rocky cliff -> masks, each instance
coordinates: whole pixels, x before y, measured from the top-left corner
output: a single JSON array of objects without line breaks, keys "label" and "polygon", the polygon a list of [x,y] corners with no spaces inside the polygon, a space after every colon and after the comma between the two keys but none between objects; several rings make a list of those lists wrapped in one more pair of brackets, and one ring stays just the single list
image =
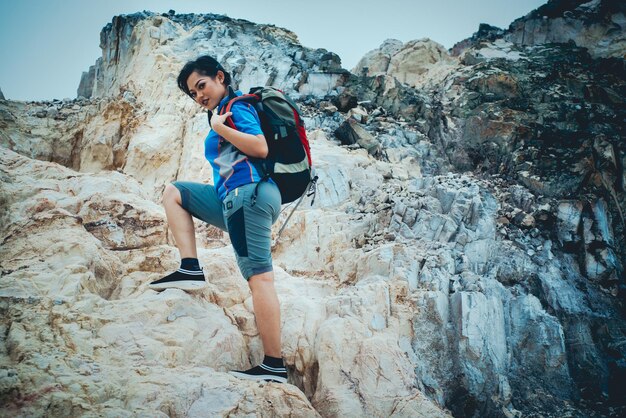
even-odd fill
[{"label": "rocky cliff", "polygon": [[624,58],[624,51],[626,47],[626,34],[624,30],[626,23],[626,3],[614,0],[576,0],[572,1],[562,0],[551,0],[546,4],[512,23],[505,36],[506,39],[520,45],[538,45],[548,43],[566,43],[571,42],[580,47],[586,48],[590,55],[595,58],[604,57]]},{"label": "rocky cliff", "polygon": [[493,40],[500,38],[521,46],[541,45],[551,43],[563,44],[569,43],[585,49],[594,58],[624,58],[624,51],[626,47],[626,36],[624,29],[626,22],[626,5],[622,2],[614,0],[549,0],[546,4],[531,12],[527,15],[516,20],[505,30],[483,23],[476,34],[472,37],[456,44],[452,49],[453,55],[458,55],[466,47],[485,40]]},{"label": "rocky cliff", "polygon": [[[512,24],[508,31],[485,26],[450,52],[432,41],[388,42],[365,56],[352,73],[343,69],[335,53],[304,48],[291,31],[222,16],[141,13],[117,17],[101,31],[102,58],[82,77],[76,101],[0,102],[1,236],[0,321],[0,395],[6,416],[247,416],[413,416],[502,417],[529,416],[618,416],[625,412],[626,326],[624,319],[624,180],[624,53],[597,53],[582,45],[541,43],[540,31],[560,31],[563,25],[549,22],[565,15],[568,28],[590,29],[585,9],[618,16],[622,9],[603,2],[574,2],[568,10],[559,2],[552,2]],[[299,101],[305,115],[320,185],[315,201],[299,209],[273,251],[290,385],[247,383],[231,377],[225,371],[254,364],[262,355],[247,284],[239,276],[227,235],[198,223],[199,255],[211,287],[200,293],[148,291],[146,284],[177,266],[178,257],[159,202],[162,189],[170,180],[212,181],[200,147],[207,128],[206,116],[176,89],[175,78],[184,61],[209,52],[231,69],[242,90],[256,84],[278,85]],[[595,19],[593,30],[614,45],[618,35],[601,25],[621,25],[619,18]],[[512,36],[518,27],[535,34],[533,42],[519,42]],[[543,27],[528,23],[546,14]],[[555,32],[545,39],[560,40]]]}]

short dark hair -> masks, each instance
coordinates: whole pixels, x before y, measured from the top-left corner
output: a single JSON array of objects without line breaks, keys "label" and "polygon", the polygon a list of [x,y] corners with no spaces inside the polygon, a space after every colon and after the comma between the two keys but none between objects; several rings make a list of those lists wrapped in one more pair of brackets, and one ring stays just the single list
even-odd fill
[{"label": "short dark hair", "polygon": [[200,74],[214,78],[219,70],[224,73],[224,84],[228,87],[231,83],[231,76],[214,57],[204,55],[199,57],[195,60],[187,62],[181,70],[178,76],[177,81],[178,87],[189,96],[191,96],[189,89],[187,85],[187,80],[191,74],[195,71]]}]

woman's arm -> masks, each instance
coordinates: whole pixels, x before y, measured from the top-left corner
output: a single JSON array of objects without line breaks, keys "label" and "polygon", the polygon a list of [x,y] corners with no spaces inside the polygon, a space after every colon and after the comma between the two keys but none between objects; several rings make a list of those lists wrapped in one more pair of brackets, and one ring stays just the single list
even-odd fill
[{"label": "woman's arm", "polygon": [[228,112],[223,115],[218,115],[214,113],[211,119],[211,127],[217,134],[225,139],[246,155],[257,158],[266,158],[268,153],[268,149],[266,141],[262,134],[254,135],[238,131],[224,124],[225,120],[232,115],[232,112]]}]

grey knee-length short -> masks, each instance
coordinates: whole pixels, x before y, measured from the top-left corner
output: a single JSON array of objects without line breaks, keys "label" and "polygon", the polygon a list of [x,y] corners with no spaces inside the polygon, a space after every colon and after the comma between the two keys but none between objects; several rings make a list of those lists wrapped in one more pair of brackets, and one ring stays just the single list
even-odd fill
[{"label": "grey knee-length short", "polygon": [[256,202],[252,206],[252,199],[257,183],[251,183],[232,190],[227,194],[223,201],[219,199],[217,192],[213,185],[182,181],[172,183],[181,193],[182,207],[194,217],[228,232],[233,246],[240,271],[246,280],[255,275],[272,271],[271,240],[271,227],[280,214],[281,196],[278,187],[273,183],[266,181],[261,182],[257,190]]}]

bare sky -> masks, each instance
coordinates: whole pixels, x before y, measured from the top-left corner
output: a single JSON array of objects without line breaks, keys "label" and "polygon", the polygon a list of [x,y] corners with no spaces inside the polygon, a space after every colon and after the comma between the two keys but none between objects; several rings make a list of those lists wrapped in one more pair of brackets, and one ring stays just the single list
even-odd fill
[{"label": "bare sky", "polygon": [[344,68],[351,69],[365,53],[377,47],[386,39],[393,38],[405,41],[427,37],[449,48],[456,42],[468,37],[477,30],[479,23],[487,23],[504,28],[517,18],[544,4],[548,0],[440,0],[436,1],[416,0],[315,0],[311,1],[283,0],[235,0],[229,1],[191,0],[0,0],[0,88],[8,100],[34,100],[74,98],[82,74],[101,54],[99,43],[99,31],[117,15],[146,10],[163,13],[173,8],[177,13],[218,13],[259,23],[267,23],[286,28],[296,33],[302,45],[312,48],[324,48],[340,55]]}]

